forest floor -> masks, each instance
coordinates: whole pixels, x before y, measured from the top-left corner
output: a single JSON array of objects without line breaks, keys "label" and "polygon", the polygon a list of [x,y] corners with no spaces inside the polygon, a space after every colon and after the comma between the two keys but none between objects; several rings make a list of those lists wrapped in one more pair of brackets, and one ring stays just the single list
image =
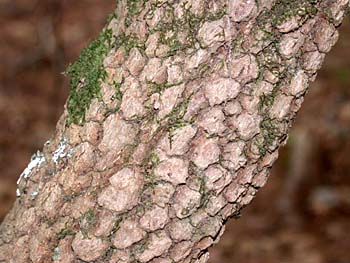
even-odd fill
[{"label": "forest floor", "polygon": [[[340,30],[340,39],[332,51],[326,58],[325,63],[316,80],[312,85],[291,132],[287,146],[283,148],[267,185],[258,194],[252,204],[242,211],[242,217],[237,220],[233,219],[229,222],[219,245],[211,249],[210,263],[227,263],[232,262],[255,263],[350,263],[350,62],[350,19],[349,15]],[[0,201],[0,223],[15,199],[16,181],[19,175],[26,166],[32,154],[37,151],[52,134],[68,93],[68,80],[61,74],[69,63],[75,60],[84,46],[102,29],[108,13],[113,9],[115,0],[82,0],[78,1],[58,0],[0,0]]]}]

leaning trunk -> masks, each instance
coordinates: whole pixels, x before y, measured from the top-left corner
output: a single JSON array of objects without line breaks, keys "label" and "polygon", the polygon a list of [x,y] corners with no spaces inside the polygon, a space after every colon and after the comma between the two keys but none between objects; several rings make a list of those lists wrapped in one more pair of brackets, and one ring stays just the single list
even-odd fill
[{"label": "leaning trunk", "polygon": [[0,228],[0,262],[152,262],[157,263],[180,262],[208,262],[207,249],[219,240],[228,218],[239,215],[241,208],[250,203],[258,191],[266,182],[270,168],[277,157],[279,147],[286,142],[288,130],[301,105],[310,80],[314,79],[326,54],[338,39],[337,30],[349,5],[348,0],[271,0],[145,1],[119,1],[116,9],[102,33],[84,50],[77,62],[67,68],[71,81],[71,89],[64,112],[57,125],[56,133],[33,158],[18,180],[17,201]]}]

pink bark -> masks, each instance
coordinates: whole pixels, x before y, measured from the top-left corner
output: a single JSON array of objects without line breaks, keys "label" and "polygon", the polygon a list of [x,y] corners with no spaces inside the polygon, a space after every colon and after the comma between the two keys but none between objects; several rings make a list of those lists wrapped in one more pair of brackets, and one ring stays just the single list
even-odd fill
[{"label": "pink bark", "polygon": [[[67,109],[59,120],[55,135],[34,158],[19,182],[17,201],[0,228],[0,262],[94,262],[208,262],[208,248],[218,241],[224,230],[225,222],[253,199],[257,192],[266,182],[269,170],[278,155],[278,148],[285,142],[288,130],[302,102],[310,80],[314,79],[324,57],[338,38],[337,30],[349,5],[348,0],[257,1],[239,0],[189,1],[135,1],[135,7],[126,1],[118,1],[115,18],[108,25],[117,39],[124,33],[130,40],[117,48],[112,47],[103,63],[108,76],[101,84],[101,97],[93,99],[85,115],[86,122],[80,126],[72,124],[66,127]],[[115,83],[119,84],[121,95],[118,99],[115,92]]]}]

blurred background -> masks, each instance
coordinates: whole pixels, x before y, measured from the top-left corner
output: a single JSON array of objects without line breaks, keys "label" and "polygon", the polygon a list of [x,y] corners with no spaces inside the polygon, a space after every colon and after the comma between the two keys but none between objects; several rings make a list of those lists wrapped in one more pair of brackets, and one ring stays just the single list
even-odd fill
[{"label": "blurred background", "polygon": [[[340,39],[328,56],[317,80],[313,83],[291,132],[288,144],[282,151],[266,187],[261,190],[252,204],[242,211],[242,219],[230,221],[219,245],[211,249],[211,263],[243,262],[248,263],[350,263],[350,15],[340,29]],[[31,156],[53,133],[56,122],[62,111],[68,92],[68,80],[61,74],[67,65],[77,58],[81,50],[101,29],[114,6],[115,0],[81,0],[77,1],[59,0],[0,0],[0,213],[0,223],[15,200],[16,180],[27,164]]]}]

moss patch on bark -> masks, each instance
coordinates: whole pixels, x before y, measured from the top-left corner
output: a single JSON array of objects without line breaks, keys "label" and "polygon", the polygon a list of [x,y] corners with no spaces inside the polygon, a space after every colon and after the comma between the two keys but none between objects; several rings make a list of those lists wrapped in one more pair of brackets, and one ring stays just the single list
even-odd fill
[{"label": "moss patch on bark", "polygon": [[70,64],[65,72],[71,77],[70,83],[71,87],[67,103],[67,108],[69,115],[67,119],[67,126],[73,123],[80,125],[84,123],[85,119],[85,114],[92,100],[99,95],[101,82],[106,78],[107,74],[103,66],[103,62],[110,48],[112,36],[112,31],[109,29],[104,29],[101,34],[86,47],[83,50],[78,60],[74,64]]}]

